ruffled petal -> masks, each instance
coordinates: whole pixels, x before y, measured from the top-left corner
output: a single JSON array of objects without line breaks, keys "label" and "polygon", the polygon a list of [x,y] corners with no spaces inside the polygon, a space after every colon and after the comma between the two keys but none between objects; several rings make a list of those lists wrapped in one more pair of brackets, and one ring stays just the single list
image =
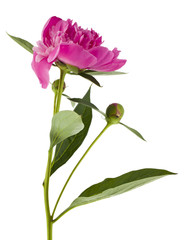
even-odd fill
[{"label": "ruffled petal", "polygon": [[49,71],[51,67],[52,63],[48,63],[46,58],[42,59],[40,62],[36,62],[36,58],[37,54],[34,52],[33,56],[32,67],[39,80],[41,85],[42,85],[42,88],[47,88],[47,87],[49,83]]},{"label": "ruffled petal", "polygon": [[60,45],[58,45],[49,55],[47,59],[48,62],[50,63],[55,61],[60,51]]},{"label": "ruffled petal", "polygon": [[109,51],[108,48],[100,46],[99,47],[95,47],[89,50],[89,52],[97,58],[97,63],[101,61],[108,52]]},{"label": "ruffled petal", "polygon": [[[99,60],[98,60],[96,64],[90,67],[91,70],[100,71],[108,72],[113,71],[120,69],[124,64],[125,66],[126,60],[122,59],[117,59],[118,55],[119,57],[120,50],[119,52],[117,48],[115,48],[111,51],[107,49],[108,51],[107,50],[106,54],[103,54],[103,47],[99,46],[101,47],[98,47],[94,48],[96,54],[96,51],[100,56],[100,54],[104,55],[104,57]],[[96,55],[98,58],[97,54]]]},{"label": "ruffled petal", "polygon": [[116,48],[115,47],[112,51],[114,54],[114,60],[116,57],[116,60],[119,55],[119,53],[122,51],[120,51]]},{"label": "ruffled petal", "polygon": [[42,31],[42,39],[43,43],[47,45],[50,40],[49,31],[52,27],[53,26],[55,26],[58,22],[62,20],[62,19],[59,18],[55,16],[54,16],[50,18],[46,23]]},{"label": "ruffled petal", "polygon": [[114,55],[113,51],[107,50],[109,49],[101,46],[99,46],[94,48],[88,51],[90,52],[90,53],[94,55],[97,59],[97,63],[91,67],[99,67],[108,63],[111,62],[114,57]]},{"label": "ruffled petal", "polygon": [[58,55],[58,59],[63,62],[77,67],[81,69],[88,68],[96,63],[97,61],[96,57],[90,53],[86,50],[85,50],[80,46],[72,43],[70,44],[64,43],[60,45],[60,51]]}]

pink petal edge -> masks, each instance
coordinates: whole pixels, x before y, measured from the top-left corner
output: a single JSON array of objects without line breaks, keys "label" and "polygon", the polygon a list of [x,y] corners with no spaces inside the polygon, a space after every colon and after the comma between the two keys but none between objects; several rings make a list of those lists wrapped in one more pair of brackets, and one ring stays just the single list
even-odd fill
[{"label": "pink petal edge", "polygon": [[43,31],[42,29],[42,33],[41,37],[42,35],[42,40],[45,45],[46,43],[47,36],[49,39],[49,30],[51,27],[56,25],[56,24],[62,19],[55,16],[52,17],[48,19],[48,20],[44,26]]},{"label": "pink petal edge", "polygon": [[47,87],[49,83],[49,71],[51,67],[52,63],[48,63],[46,58],[42,59],[40,62],[36,62],[35,58],[36,58],[37,55],[34,51],[33,56],[33,60],[31,65],[40,82],[40,83],[44,89],[47,88]]},{"label": "pink petal edge", "polygon": [[109,63],[102,66],[98,66],[93,68],[92,66],[90,69],[91,70],[105,72],[109,72],[114,71],[119,69],[123,66],[124,66],[127,60],[121,59],[117,59]]},{"label": "pink petal edge", "polygon": [[99,67],[103,65],[107,64],[113,60],[114,56],[114,55],[113,51],[111,51],[107,48],[105,47],[99,46],[94,48],[88,51],[90,52],[90,53],[94,55],[97,59],[97,63],[94,65],[90,67],[94,67],[93,68]]},{"label": "pink petal edge", "polygon": [[51,52],[50,53],[47,59],[48,63],[52,63],[51,62],[53,63],[56,59],[57,58],[60,51],[60,45],[59,45]]}]

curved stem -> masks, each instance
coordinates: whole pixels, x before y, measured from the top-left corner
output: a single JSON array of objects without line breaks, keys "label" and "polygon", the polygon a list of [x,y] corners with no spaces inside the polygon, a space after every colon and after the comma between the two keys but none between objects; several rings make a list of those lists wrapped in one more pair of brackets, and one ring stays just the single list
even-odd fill
[{"label": "curved stem", "polygon": [[56,216],[56,218],[52,220],[52,224],[53,223],[57,221],[68,212],[74,208],[69,208],[65,209],[60,215],[59,214],[57,218]]},{"label": "curved stem", "polygon": [[[75,171],[84,158],[92,147],[100,137],[111,124],[107,123],[107,124],[104,128],[100,133],[91,144],[83,155],[74,168],[70,174],[62,190],[61,191],[61,192],[58,198],[56,203],[52,214],[52,219],[53,217],[55,212],[58,204],[63,193],[67,185]],[[54,220],[52,221],[55,222],[57,218],[57,221],[63,214],[61,216],[61,214]]]}]

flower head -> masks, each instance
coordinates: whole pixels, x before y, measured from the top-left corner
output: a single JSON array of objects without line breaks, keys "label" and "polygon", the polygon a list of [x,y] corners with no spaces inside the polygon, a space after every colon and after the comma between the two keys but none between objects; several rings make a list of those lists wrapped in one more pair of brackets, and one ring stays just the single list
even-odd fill
[{"label": "flower head", "polygon": [[88,69],[98,71],[103,71],[107,72],[116,70],[122,67],[126,62],[127,60],[117,59],[119,52],[116,47],[111,51],[107,48],[102,46],[102,37],[93,30],[84,29],[77,25],[77,23],[72,24],[72,20],[69,19],[65,21],[59,18],[54,16],[49,19],[45,25],[42,32],[42,39],[37,42],[37,46],[33,47],[33,56],[32,67],[35,72],[41,83],[43,88],[47,87],[49,83],[49,71],[53,63],[57,61],[77,67],[80,69]]}]

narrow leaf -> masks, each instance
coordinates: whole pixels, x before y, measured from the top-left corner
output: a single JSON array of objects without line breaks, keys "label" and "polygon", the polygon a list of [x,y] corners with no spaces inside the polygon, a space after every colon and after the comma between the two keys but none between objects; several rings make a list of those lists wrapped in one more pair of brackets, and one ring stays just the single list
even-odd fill
[{"label": "narrow leaf", "polygon": [[21,46],[31,53],[33,53],[33,49],[32,51],[33,45],[32,44],[25,40],[11,35],[7,33],[10,38],[11,38]]},{"label": "narrow leaf", "polygon": [[143,140],[146,141],[140,133],[136,130],[120,122],[120,124],[124,126],[137,136]]},{"label": "narrow leaf", "polygon": [[132,171],[115,178],[108,178],[101,182],[94,185],[93,185],[80,194],[78,198],[76,198],[68,208],[64,211],[62,215],[67,212],[73,208],[93,202],[103,199],[118,195],[126,192],[158,179],[165,176],[169,175],[173,175],[176,174],[165,170],[157,169],[151,169],[147,168],[149,169],[143,169],[135,171]]},{"label": "narrow leaf", "polygon": [[[51,175],[60,167],[66,163],[71,157],[79,147],[80,147],[84,140],[87,135],[91,123],[92,117],[92,109],[85,106],[86,105],[78,104],[74,110],[77,114],[81,115],[83,123],[84,123],[84,129],[77,134],[72,136],[57,144],[54,158],[52,164],[51,171]],[[90,93],[91,87],[82,99],[90,102]]]},{"label": "narrow leaf", "polygon": [[86,79],[87,79],[98,86],[101,87],[100,83],[91,75],[87,74],[83,72],[81,73],[79,73],[79,75]]},{"label": "narrow leaf", "polygon": [[50,134],[50,148],[54,147],[55,145],[69,137],[78,133],[84,128],[84,125],[81,118],[78,114],[73,111],[67,111],[61,111],[54,115],[54,116],[52,119],[52,124]]},{"label": "narrow leaf", "polygon": [[71,101],[76,102],[88,107],[93,109],[97,111],[103,115],[105,116],[107,115],[100,110],[93,104],[92,103],[87,101],[83,99],[77,98],[67,98]]},{"label": "narrow leaf", "polygon": [[119,75],[126,74],[128,73],[116,71],[108,72],[103,72],[95,71],[87,70],[83,73],[86,73],[90,75],[107,75],[111,76],[114,75]]}]

